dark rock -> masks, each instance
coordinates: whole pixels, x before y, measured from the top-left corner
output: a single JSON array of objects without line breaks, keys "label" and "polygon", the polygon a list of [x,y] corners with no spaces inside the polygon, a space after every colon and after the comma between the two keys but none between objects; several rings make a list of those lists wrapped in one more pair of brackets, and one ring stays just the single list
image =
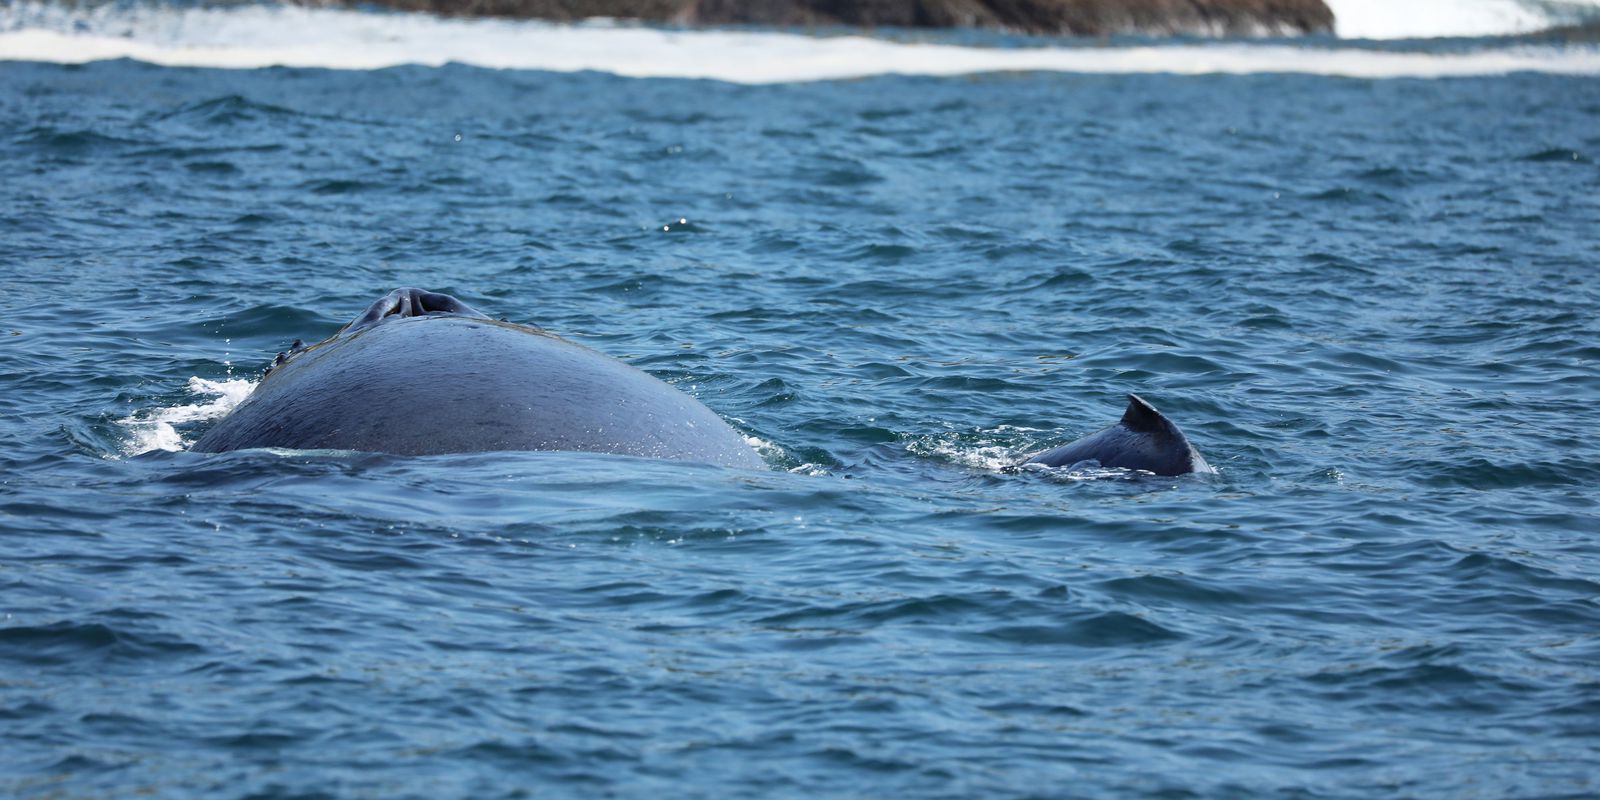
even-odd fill
[{"label": "dark rock", "polygon": [[1581,23],[1556,27],[1518,37],[1529,41],[1542,42],[1589,43],[1600,42],[1600,20],[1592,20]]},{"label": "dark rock", "polygon": [[675,24],[805,26],[832,25],[912,27],[982,27],[1041,34],[1089,36],[1120,34],[1172,34],[1239,35],[1318,33],[1332,31],[1333,14],[1321,0],[493,0],[365,0],[397,9],[450,15],[534,18],[562,21],[607,17]]}]

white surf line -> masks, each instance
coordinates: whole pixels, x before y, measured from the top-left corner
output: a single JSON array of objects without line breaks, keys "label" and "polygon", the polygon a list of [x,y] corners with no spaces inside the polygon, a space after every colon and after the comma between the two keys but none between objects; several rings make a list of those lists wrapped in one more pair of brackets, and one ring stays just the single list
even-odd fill
[{"label": "white surf line", "polygon": [[1583,75],[1600,74],[1600,48],[1592,46],[1523,45],[1450,53],[1386,52],[1355,48],[1229,43],[1167,46],[998,48],[899,42],[854,35],[826,37],[755,31],[682,31],[640,27],[568,26],[519,21],[447,19],[428,16],[257,6],[227,10],[149,11],[118,17],[88,17],[84,32],[66,32],[52,20],[48,27],[17,27],[28,19],[11,19],[12,29],[0,34],[0,60],[80,64],[123,57],[163,66],[247,69],[276,66],[354,70],[456,63],[488,68],[564,71],[590,70],[643,78],[694,78],[746,84],[764,84],[857,78],[889,74],[943,76],[1032,71],[1096,74],[1234,74],[1287,73],[1364,78],[1436,78],[1532,72]]}]

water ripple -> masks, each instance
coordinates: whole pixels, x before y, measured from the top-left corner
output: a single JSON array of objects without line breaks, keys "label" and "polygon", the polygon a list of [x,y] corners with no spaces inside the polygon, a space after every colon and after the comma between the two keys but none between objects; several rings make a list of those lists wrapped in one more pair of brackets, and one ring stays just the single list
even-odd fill
[{"label": "water ripple", "polygon": [[[665,795],[710,785],[723,795],[1081,796],[1576,796],[1592,794],[1600,550],[1596,542],[1597,316],[1593,151],[1600,101],[1593,79],[1530,74],[1432,81],[1373,81],[1276,74],[1237,76],[1000,74],[962,80],[901,77],[765,87],[445,66],[364,71],[171,69],[126,62],[75,66],[0,64],[0,186],[0,365],[0,717],[9,732],[0,795],[367,796]],[[595,454],[464,454],[419,458],[321,452],[182,452],[292,340],[327,337],[385,289],[424,285],[612,354],[694,395],[735,424],[774,468],[754,472]],[[1171,480],[1117,470],[1013,470],[1023,456],[1114,423],[1134,391],[1174,418],[1221,474]]]}]

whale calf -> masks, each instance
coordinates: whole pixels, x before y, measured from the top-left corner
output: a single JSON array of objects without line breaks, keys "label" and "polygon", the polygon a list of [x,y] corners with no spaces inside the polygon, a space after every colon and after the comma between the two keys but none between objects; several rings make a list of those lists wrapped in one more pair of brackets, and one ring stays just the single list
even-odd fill
[{"label": "whale calf", "polygon": [[452,296],[405,287],[381,298],[328,340],[280,354],[250,395],[196,441],[193,451],[220,452],[251,448],[338,449],[409,455],[494,451],[583,451],[709,463],[758,470],[766,465],[742,436],[697,399],[625,363],[532,326],[494,320]]},{"label": "whale calf", "polygon": [[1025,460],[1023,464],[1039,464],[1052,467],[1067,467],[1086,462],[1097,462],[1101,467],[1141,470],[1164,476],[1215,472],[1174,423],[1137,395],[1128,394],[1129,403],[1121,419],[1113,425],[1069,443],[1039,453]]}]

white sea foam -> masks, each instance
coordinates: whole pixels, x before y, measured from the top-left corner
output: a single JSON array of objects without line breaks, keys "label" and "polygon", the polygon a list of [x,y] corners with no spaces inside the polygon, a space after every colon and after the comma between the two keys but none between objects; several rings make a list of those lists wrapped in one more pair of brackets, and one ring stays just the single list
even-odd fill
[{"label": "white sea foam", "polygon": [[[1382,52],[1354,47],[1235,42],[1148,46],[983,47],[888,40],[859,35],[823,36],[740,30],[689,31],[617,25],[560,25],[527,21],[447,19],[424,15],[265,5],[182,9],[160,6],[114,6],[72,11],[59,6],[17,3],[0,9],[0,59],[69,63],[128,58],[161,65],[222,68],[299,67],[364,70],[404,65],[466,64],[488,68],[566,71],[593,70],[626,76],[696,78],[755,84],[852,78],[886,74],[951,75],[1013,71],[1050,71],[1080,73],[1297,73],[1370,78],[1471,76],[1526,71],[1600,75],[1600,47],[1506,46],[1452,53]],[[1358,35],[1377,35],[1355,16]]]},{"label": "white sea foam", "polygon": [[1353,39],[1388,39],[1495,36],[1526,33],[1595,18],[1600,14],[1600,0],[1325,0],[1334,14],[1337,35]]},{"label": "white sea foam", "polygon": [[1030,452],[1037,451],[1040,447],[1017,449],[1017,436],[1039,433],[1040,429],[1008,425],[1001,425],[991,429],[977,429],[965,434],[952,431],[915,437],[907,442],[907,448],[912,454],[946,461],[978,471],[1001,472],[1014,467]]},{"label": "white sea foam", "polygon": [[239,379],[213,381],[191,376],[187,388],[192,395],[213,398],[206,402],[163,407],[137,412],[117,422],[128,428],[130,436],[123,449],[124,455],[131,456],[156,450],[176,451],[184,449],[191,443],[178,431],[178,426],[222,417],[246,398],[256,385],[253,381]]},{"label": "white sea foam", "polygon": [[1116,480],[1154,476],[1154,473],[1142,470],[1102,466],[1096,461],[1087,461],[1081,463],[1055,467],[1051,467],[1040,464],[1024,464],[1019,467],[1022,471],[1040,474],[1054,481],[1070,483],[1101,480]]}]

